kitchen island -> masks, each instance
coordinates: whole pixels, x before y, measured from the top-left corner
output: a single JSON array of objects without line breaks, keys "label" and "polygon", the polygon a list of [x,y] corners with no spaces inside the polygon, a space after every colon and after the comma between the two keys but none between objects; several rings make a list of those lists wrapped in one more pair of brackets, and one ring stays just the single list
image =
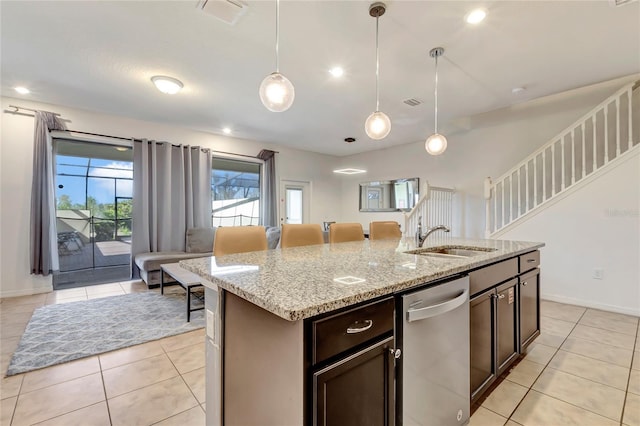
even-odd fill
[{"label": "kitchen island", "polygon": [[[424,251],[439,248],[476,248],[473,256],[458,256],[431,254],[415,254],[418,249],[412,239],[397,241],[369,241],[273,250],[182,261],[180,265],[202,277],[206,290],[207,332],[207,424],[257,424],[289,425],[312,424],[317,421],[311,393],[312,372],[327,366],[348,351],[339,338],[326,340],[336,345],[336,350],[319,349],[319,322],[337,313],[352,312],[353,307],[381,306],[384,311],[394,296],[418,287],[427,286],[532,252],[545,244],[539,243],[491,240],[473,240],[446,238],[431,238],[424,244]],[[368,333],[380,327],[370,341],[354,346],[356,351],[372,341],[385,342],[384,350],[394,349],[394,327],[385,327],[387,319],[381,318]],[[390,402],[383,414],[393,423],[395,406],[393,399],[393,374],[384,385],[392,387],[386,394]]]}]

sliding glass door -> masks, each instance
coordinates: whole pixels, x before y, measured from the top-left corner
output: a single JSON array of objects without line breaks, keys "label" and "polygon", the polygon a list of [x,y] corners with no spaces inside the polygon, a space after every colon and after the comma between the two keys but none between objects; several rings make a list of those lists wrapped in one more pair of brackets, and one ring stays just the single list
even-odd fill
[{"label": "sliding glass door", "polygon": [[54,276],[54,287],[61,288],[65,285],[78,285],[128,279],[130,258],[133,164],[132,151],[129,147],[106,145],[90,142],[60,139],[54,139],[55,158],[56,212],[56,229],[58,236],[58,254],[60,273]]}]

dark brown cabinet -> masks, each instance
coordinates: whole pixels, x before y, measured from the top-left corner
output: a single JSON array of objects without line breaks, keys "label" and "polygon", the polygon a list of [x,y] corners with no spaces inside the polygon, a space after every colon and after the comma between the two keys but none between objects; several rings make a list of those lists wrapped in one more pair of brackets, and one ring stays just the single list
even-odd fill
[{"label": "dark brown cabinet", "polygon": [[523,352],[526,348],[540,333],[540,276],[540,270],[536,268],[519,276],[520,314],[520,352]]},{"label": "dark brown cabinet", "polygon": [[518,355],[517,321],[518,315],[517,280],[513,279],[505,283],[490,289],[472,298],[470,302],[471,391],[472,402],[477,400],[499,375],[508,368]]},{"label": "dark brown cabinet", "polygon": [[393,337],[382,341],[326,367],[313,375],[313,404],[314,410],[313,425],[356,425],[387,426],[393,424],[394,414],[394,358],[392,352]]},{"label": "dark brown cabinet", "polygon": [[395,380],[394,336],[393,332],[395,305],[393,297],[315,319],[310,322],[311,340],[310,354],[311,408],[311,422],[314,426],[335,425],[377,425],[384,426],[393,425],[395,421]]}]

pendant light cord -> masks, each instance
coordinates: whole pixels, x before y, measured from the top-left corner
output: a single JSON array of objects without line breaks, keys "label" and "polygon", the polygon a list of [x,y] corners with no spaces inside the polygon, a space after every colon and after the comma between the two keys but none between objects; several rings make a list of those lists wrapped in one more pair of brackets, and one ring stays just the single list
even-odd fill
[{"label": "pendant light cord", "polygon": [[276,53],[276,72],[279,73],[279,0],[276,0]]},{"label": "pendant light cord", "polygon": [[379,111],[379,40],[379,30],[378,28],[379,16],[376,16],[376,112]]},{"label": "pendant light cord", "polygon": [[435,132],[437,135],[438,131],[438,58],[439,54],[436,54],[435,57]]}]

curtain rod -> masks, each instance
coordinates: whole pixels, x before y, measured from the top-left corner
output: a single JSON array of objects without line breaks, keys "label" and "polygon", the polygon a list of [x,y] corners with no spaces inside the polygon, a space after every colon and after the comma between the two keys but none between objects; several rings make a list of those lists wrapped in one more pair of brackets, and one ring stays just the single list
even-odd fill
[{"label": "curtain rod", "polygon": [[[9,108],[13,108],[16,110],[14,111],[7,111],[5,112],[14,113],[19,113],[19,110],[22,110],[34,112],[34,113],[38,111],[34,109],[23,107],[13,105],[9,105]],[[55,113],[53,112],[40,110],[40,111],[45,112],[47,112],[52,114],[55,116],[60,116],[60,114],[59,113]]]},{"label": "curtain rod", "polygon": [[[116,139],[130,141],[138,142],[142,142],[142,139],[134,138],[128,138],[117,136],[108,135],[74,130],[63,130],[67,132],[82,134]],[[18,113],[19,115],[19,110],[24,110],[28,111],[37,112],[38,110],[17,106],[13,105],[9,105],[10,108],[15,108],[15,111],[4,111],[10,113]],[[218,153],[223,154],[240,156],[250,158],[258,158],[255,156],[247,155],[228,152],[223,151],[211,150],[212,153]],[[60,116],[60,114],[51,112],[50,113],[56,116]],[[171,144],[174,146],[181,146],[176,144]],[[33,116],[34,115],[26,114],[25,115]],[[274,151],[275,153],[279,153],[278,151]],[[42,111],[45,112],[50,112],[48,111]]]}]

